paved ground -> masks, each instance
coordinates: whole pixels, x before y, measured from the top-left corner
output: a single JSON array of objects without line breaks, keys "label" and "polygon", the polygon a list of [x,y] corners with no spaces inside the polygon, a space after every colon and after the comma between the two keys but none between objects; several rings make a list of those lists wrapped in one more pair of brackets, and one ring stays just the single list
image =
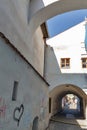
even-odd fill
[{"label": "paved ground", "polygon": [[51,121],[49,127],[49,129],[47,130],[87,130],[87,128],[86,127],[82,128],[78,125],[74,125],[70,124],[66,123],[68,124],[64,123]]},{"label": "paved ground", "polygon": [[66,116],[64,116],[56,115],[51,118],[49,128],[48,130],[87,130],[87,120],[86,120],[82,118],[77,119],[77,118],[73,116],[75,115],[70,114],[66,114]]}]

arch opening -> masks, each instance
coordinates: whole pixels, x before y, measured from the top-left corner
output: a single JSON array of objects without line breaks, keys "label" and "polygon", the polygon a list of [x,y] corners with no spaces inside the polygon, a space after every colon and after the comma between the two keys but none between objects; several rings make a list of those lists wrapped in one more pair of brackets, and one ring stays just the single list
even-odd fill
[{"label": "arch opening", "polygon": [[51,116],[60,116],[72,118],[82,118],[80,119],[86,118],[85,115],[85,110],[86,112],[85,107],[86,109],[85,102],[85,94],[81,89],[77,87],[72,85],[68,85],[68,88],[67,85],[62,85],[57,87],[53,90],[51,90],[50,96],[52,100],[52,105],[51,103],[52,110],[51,108],[52,113],[51,111]]},{"label": "arch opening", "polygon": [[82,98],[77,94],[69,91],[69,92],[64,93],[64,92],[57,96],[55,100],[56,100],[56,105],[55,103],[56,110],[56,114],[55,115],[67,117],[68,119],[68,117],[71,118],[84,118],[84,115],[83,102]]},{"label": "arch opening", "polygon": [[65,113],[72,113],[72,110],[79,111],[77,112],[81,111],[80,108],[80,102],[81,102],[79,97],[73,94],[66,94],[66,95],[62,97],[61,101],[61,105],[62,109]]},{"label": "arch opening", "polygon": [[76,95],[72,93],[69,93],[65,95],[61,98],[60,102],[61,100],[61,109],[60,114],[65,115],[67,118],[69,116],[73,118],[76,117],[82,117],[83,115],[82,110],[81,112],[82,108],[83,104],[82,106],[83,102],[82,104],[82,99]]}]

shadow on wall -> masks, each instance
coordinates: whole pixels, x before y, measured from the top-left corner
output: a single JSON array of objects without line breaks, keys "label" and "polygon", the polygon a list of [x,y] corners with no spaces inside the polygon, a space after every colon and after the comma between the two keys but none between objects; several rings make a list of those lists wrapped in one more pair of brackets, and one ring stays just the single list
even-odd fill
[{"label": "shadow on wall", "polygon": [[30,12],[28,20],[30,20],[33,15],[39,10],[44,7],[44,4],[42,0],[30,0],[30,4],[29,8],[30,6],[29,11]]},{"label": "shadow on wall", "polygon": [[32,130],[38,130],[38,126],[39,118],[36,116],[33,121],[33,123]]},{"label": "shadow on wall", "polygon": [[54,76],[55,74],[58,75],[56,74],[61,74],[60,68],[55,55],[52,47],[48,46],[46,46],[45,53],[45,76],[47,79],[48,82],[49,80],[51,78],[53,77],[48,78],[50,77],[48,76]]}]

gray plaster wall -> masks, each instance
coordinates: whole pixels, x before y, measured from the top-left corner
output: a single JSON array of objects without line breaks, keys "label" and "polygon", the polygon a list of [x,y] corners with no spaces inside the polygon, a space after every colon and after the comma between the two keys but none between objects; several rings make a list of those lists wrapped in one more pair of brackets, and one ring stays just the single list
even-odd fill
[{"label": "gray plaster wall", "polygon": [[[29,31],[29,25],[30,5],[30,0],[0,0],[0,32],[1,32],[10,40],[11,44],[17,48],[17,49],[34,67],[42,76],[43,72],[43,69],[42,64],[44,64],[43,57],[44,53],[43,55],[42,53],[44,52],[43,43],[43,37],[41,31],[37,32],[37,30],[36,33],[35,32],[31,37],[30,34],[32,30],[31,28]],[[36,37],[35,34],[37,33],[37,40],[39,37],[39,44],[35,44],[35,40],[33,40],[33,36]],[[39,48],[42,48],[42,52],[40,51],[39,53]],[[39,62],[39,70],[38,67],[38,60]],[[40,52],[41,54],[40,56],[39,57]],[[36,51],[37,53],[37,54],[35,53]],[[36,22],[35,20],[34,23]],[[41,34],[38,33],[40,32]],[[38,36],[40,35],[41,37]]]},{"label": "gray plaster wall", "polygon": [[42,77],[44,74],[44,57],[45,59],[44,54],[45,44],[43,39],[43,35],[40,27],[38,27],[34,34],[34,36],[32,38],[32,49],[31,47],[32,51],[32,55],[31,55],[33,63],[34,63],[33,66],[40,74]]},{"label": "gray plaster wall", "polygon": [[[39,120],[38,125],[38,129],[41,130],[45,129],[47,127],[48,123],[48,86],[46,83],[27,62],[23,59],[22,58],[10,45],[6,40],[1,37],[0,38],[0,130],[32,130],[33,125],[33,121],[35,117],[38,117]],[[12,100],[12,95],[15,81],[18,82],[18,88],[16,92],[17,96],[15,101]]]},{"label": "gray plaster wall", "polygon": [[45,6],[43,1],[41,0],[31,0],[30,3],[30,7],[29,12],[30,10],[29,20],[34,16],[36,12],[37,12],[41,9],[45,7],[43,6]]}]

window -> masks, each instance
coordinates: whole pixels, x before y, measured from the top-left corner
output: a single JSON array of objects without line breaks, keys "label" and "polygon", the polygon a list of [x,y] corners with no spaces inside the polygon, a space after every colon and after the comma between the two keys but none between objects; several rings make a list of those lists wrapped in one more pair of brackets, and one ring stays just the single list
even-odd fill
[{"label": "window", "polygon": [[61,58],[61,68],[70,68],[70,58]]},{"label": "window", "polygon": [[82,68],[87,68],[87,58],[82,58]]}]

